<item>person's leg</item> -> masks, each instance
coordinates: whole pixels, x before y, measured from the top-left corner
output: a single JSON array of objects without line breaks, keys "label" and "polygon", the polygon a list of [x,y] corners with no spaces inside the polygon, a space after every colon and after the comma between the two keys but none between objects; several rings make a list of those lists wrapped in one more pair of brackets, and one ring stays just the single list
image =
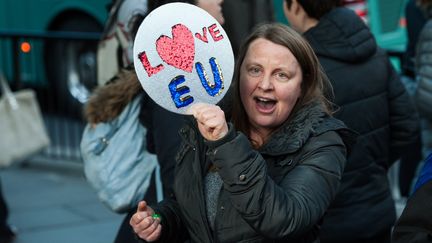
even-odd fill
[{"label": "person's leg", "polygon": [[8,209],[5,201],[3,195],[1,181],[0,179],[0,228],[3,228],[3,226],[7,225],[8,211]]},{"label": "person's leg", "polygon": [[[419,137],[415,144],[411,144],[409,150],[408,148],[409,153],[403,155],[400,161],[399,178],[399,187],[401,195],[405,198],[409,196],[412,185],[411,185],[414,178],[416,174],[417,168],[419,164],[423,159],[422,154],[422,139],[423,138]],[[404,85],[407,91],[411,98],[414,98],[415,94],[418,84],[415,79],[408,76],[402,75],[401,77],[401,81]]]},{"label": "person's leg", "polygon": [[410,145],[410,153],[403,155],[401,159],[399,171],[399,186],[400,192],[403,197],[408,197],[410,193],[412,186],[412,182],[414,181],[419,163],[423,160],[422,149],[422,141],[420,136],[415,144]]},{"label": "person's leg", "polygon": [[11,229],[7,222],[8,216],[8,208],[5,200],[3,196],[1,181],[0,179],[0,242],[5,243],[7,243],[12,242],[15,237],[15,234]]}]

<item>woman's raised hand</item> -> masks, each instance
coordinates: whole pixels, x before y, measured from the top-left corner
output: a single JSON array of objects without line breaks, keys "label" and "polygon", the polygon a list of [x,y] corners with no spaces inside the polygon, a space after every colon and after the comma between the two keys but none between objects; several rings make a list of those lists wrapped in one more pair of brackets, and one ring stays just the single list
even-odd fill
[{"label": "woman's raised hand", "polygon": [[225,136],[228,132],[228,126],[225,119],[225,114],[219,106],[215,105],[208,104],[202,103],[199,103],[192,105],[188,111],[188,113],[193,115],[197,121],[199,130],[204,138],[210,141],[214,141],[219,139]]},{"label": "woman's raised hand", "polygon": [[149,207],[145,201],[141,201],[138,205],[136,213],[131,217],[130,224],[137,235],[141,238],[148,242],[152,242],[157,240],[160,238],[162,227],[160,223],[160,217],[154,218],[154,210],[150,207]]}]

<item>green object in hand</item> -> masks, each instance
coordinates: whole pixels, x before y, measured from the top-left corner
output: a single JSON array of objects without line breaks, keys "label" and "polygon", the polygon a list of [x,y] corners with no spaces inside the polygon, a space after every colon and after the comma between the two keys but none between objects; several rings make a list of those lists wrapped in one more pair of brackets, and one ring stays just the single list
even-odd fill
[{"label": "green object in hand", "polygon": [[161,218],[160,214],[154,213],[153,215],[152,213],[152,218],[155,219],[160,219]]}]

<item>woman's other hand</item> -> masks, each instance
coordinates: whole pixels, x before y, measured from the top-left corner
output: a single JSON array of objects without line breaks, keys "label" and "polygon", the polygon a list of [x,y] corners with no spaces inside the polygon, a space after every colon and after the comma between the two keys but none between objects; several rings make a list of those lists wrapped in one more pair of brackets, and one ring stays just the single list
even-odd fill
[{"label": "woman's other hand", "polygon": [[210,141],[215,141],[225,136],[228,132],[228,126],[225,119],[225,114],[219,106],[215,105],[200,103],[192,105],[188,112],[194,116],[197,121],[199,130],[204,138]]},{"label": "woman's other hand", "polygon": [[145,201],[141,201],[138,205],[136,213],[131,217],[130,224],[137,235],[141,238],[148,242],[152,242],[157,240],[160,238],[162,227],[161,229],[160,218],[153,218],[154,210],[150,207],[149,207]]}]

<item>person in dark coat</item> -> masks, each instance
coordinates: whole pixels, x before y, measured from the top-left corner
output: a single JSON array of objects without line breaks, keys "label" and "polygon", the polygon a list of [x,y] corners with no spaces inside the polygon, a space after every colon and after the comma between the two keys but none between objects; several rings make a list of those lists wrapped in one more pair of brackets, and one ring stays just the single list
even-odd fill
[{"label": "person in dark coat", "polygon": [[230,40],[235,56],[236,56],[241,43],[245,39],[255,26],[261,23],[268,22],[273,22],[275,18],[274,13],[274,6],[272,0],[224,0],[222,9],[225,17],[226,16],[224,25],[223,26]]},{"label": "person in dark coat", "polygon": [[427,158],[421,172],[413,191],[413,192],[395,226],[392,235],[392,243],[432,242],[432,168],[432,153]]},{"label": "person in dark coat", "polygon": [[323,243],[352,242],[390,242],[391,229],[396,219],[395,205],[387,177],[387,171],[394,161],[407,152],[407,147],[419,138],[419,119],[415,108],[385,52],[378,46],[368,27],[352,10],[339,6],[339,0],[284,0],[284,11],[289,23],[308,40],[330,80],[334,90],[334,102],[339,108],[334,117],[342,120],[349,128],[358,132],[359,136],[348,159],[342,180],[340,191],[324,217],[320,237]]},{"label": "person in dark coat", "polygon": [[415,81],[415,61],[414,61],[416,53],[416,49],[420,33],[427,21],[427,16],[419,7],[416,0],[408,0],[408,1],[405,7],[405,16],[407,25],[406,29],[407,31],[407,35],[408,43],[407,41],[406,51],[404,52],[404,56],[402,60],[402,73]]},{"label": "person in dark coat", "polygon": [[[419,62],[416,58],[416,48],[418,45],[420,33],[427,20],[427,11],[424,11],[420,8],[417,0],[409,0],[405,7],[406,29],[408,42],[402,59],[401,72],[401,80],[408,92],[414,100],[419,96],[416,93],[418,83],[417,79]],[[410,153],[402,157],[399,170],[399,187],[401,196],[407,198],[412,190],[412,183],[416,173],[419,162],[423,160],[428,155],[428,151],[431,146],[428,137],[430,137],[430,128],[426,121],[422,121],[421,132],[422,136],[418,140],[417,144],[413,144],[413,153]],[[422,148],[422,155],[424,156],[419,157],[416,151],[418,148]],[[417,108],[421,117],[421,112],[417,103]]]},{"label": "person in dark coat", "polygon": [[180,131],[183,142],[177,155],[174,182],[175,198],[150,206],[145,201],[140,203],[130,222],[138,236],[148,242],[245,242],[318,242],[319,222],[336,193],[345,164],[348,144],[353,142],[353,133],[340,121],[331,117],[331,108],[323,93],[323,89],[330,90],[329,84],[311,48],[300,35],[288,27],[281,24],[266,24],[259,27],[249,36],[240,50],[236,65],[233,83],[232,123],[226,121],[224,113],[218,105],[196,104],[190,108],[193,117]]},{"label": "person in dark coat", "polygon": [[418,0],[419,5],[418,6],[427,17],[428,19],[426,23],[422,29],[418,39],[415,58],[415,68],[417,76],[417,83],[418,85],[415,91],[414,99],[416,103],[420,116],[423,118],[422,123],[423,152],[427,155],[432,152],[432,79],[432,63],[429,61],[432,57],[432,0]]}]

